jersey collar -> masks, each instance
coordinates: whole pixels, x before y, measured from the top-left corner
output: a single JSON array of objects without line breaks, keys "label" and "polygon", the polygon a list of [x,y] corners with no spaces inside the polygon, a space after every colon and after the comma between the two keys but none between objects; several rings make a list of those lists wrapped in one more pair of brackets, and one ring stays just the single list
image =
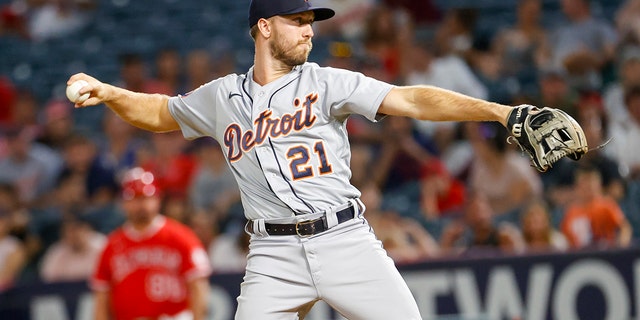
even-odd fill
[{"label": "jersey collar", "polygon": [[303,63],[305,64],[298,65],[293,67],[291,71],[287,74],[269,83],[262,86],[255,82],[253,78],[254,66],[250,67],[246,74],[247,77],[250,82],[250,87],[252,86],[256,88],[268,88],[272,86],[276,86],[284,81],[288,81],[293,76],[298,76],[302,69],[308,62]]},{"label": "jersey collar", "polygon": [[123,230],[126,236],[132,240],[139,241],[147,239],[152,237],[157,234],[160,230],[166,223],[166,218],[161,215],[157,215],[146,229],[140,231],[133,228],[131,224],[127,223],[123,226]]}]

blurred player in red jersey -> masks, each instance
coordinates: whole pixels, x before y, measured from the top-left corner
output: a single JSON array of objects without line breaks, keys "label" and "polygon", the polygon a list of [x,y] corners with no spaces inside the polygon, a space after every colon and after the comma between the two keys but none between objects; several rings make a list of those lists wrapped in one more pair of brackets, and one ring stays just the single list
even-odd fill
[{"label": "blurred player in red jersey", "polygon": [[91,281],[91,287],[95,294],[95,320],[113,319],[124,320],[135,319],[189,320],[205,319],[207,310],[208,280],[211,269],[206,252],[196,236],[188,227],[159,214],[161,201],[160,190],[155,183],[153,174],[140,168],[134,168],[125,175],[122,185],[122,205],[127,216],[127,222],[109,236],[108,243],[100,258],[97,269]]}]

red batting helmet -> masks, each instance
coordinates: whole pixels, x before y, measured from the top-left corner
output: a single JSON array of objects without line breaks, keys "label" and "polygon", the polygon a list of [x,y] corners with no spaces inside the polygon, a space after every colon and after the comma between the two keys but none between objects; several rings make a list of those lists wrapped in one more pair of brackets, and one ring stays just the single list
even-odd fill
[{"label": "red batting helmet", "polygon": [[121,186],[122,190],[122,198],[126,200],[130,200],[137,197],[150,197],[162,193],[152,172],[143,170],[143,168],[135,167],[126,172],[122,180]]}]

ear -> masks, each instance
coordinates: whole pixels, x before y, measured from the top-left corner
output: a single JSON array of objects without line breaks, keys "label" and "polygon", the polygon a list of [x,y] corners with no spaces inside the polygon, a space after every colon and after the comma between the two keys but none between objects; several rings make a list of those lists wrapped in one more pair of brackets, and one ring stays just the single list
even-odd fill
[{"label": "ear", "polygon": [[271,34],[272,30],[272,26],[270,21],[266,19],[262,18],[258,20],[257,25],[260,32],[264,38],[269,38]]}]

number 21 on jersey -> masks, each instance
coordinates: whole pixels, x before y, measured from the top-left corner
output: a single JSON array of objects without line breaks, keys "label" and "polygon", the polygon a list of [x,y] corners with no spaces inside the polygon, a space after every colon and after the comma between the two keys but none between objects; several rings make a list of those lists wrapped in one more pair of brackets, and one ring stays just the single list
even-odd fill
[{"label": "number 21 on jersey", "polygon": [[[287,157],[289,160],[289,167],[291,171],[293,180],[298,180],[308,178],[314,176],[314,170],[313,165],[309,164],[310,160],[312,159],[312,155],[307,146],[302,145],[298,145],[291,148],[287,152]],[[323,141],[317,141],[313,147],[313,152],[318,159],[319,163],[317,170],[320,175],[328,174],[332,172],[332,167],[328,162]]]}]

